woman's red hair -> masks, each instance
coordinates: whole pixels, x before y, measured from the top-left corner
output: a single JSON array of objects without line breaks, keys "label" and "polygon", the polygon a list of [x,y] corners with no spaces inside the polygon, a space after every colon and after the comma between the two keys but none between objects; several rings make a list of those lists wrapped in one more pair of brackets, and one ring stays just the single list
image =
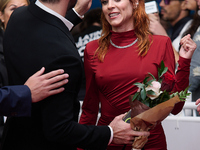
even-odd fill
[{"label": "woman's red hair", "polygon": [[[145,9],[144,0],[138,0],[138,4],[136,7],[136,2],[132,2],[132,0],[130,0],[136,8],[133,11],[134,21],[133,19],[134,25],[134,29],[135,33],[138,38],[138,55],[141,56],[145,56],[147,53],[151,43],[150,44],[149,35],[151,34],[149,30],[149,21],[150,23],[148,16],[145,11]],[[112,28],[111,27],[111,26],[106,19],[103,13],[102,13],[101,17],[102,25],[102,35],[99,39],[99,46],[95,53],[100,61],[103,62],[105,56],[108,50],[108,47],[110,43],[111,32],[110,32]]]}]

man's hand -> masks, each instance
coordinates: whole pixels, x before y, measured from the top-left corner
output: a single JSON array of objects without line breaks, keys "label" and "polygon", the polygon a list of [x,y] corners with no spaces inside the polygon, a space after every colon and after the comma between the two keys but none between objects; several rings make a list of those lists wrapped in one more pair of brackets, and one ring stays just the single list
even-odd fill
[{"label": "man's hand", "polygon": [[191,39],[191,35],[189,34],[185,36],[181,39],[180,43],[181,47],[179,53],[180,56],[187,59],[191,59],[194,52],[197,46],[195,42]]},{"label": "man's hand", "polygon": [[74,8],[79,15],[83,16],[90,8],[92,4],[92,0],[78,0]]},{"label": "man's hand", "polygon": [[200,115],[200,104],[199,106],[200,102],[200,98],[198,99],[197,100],[195,104],[198,105],[197,107],[197,111],[199,112]]},{"label": "man's hand", "polygon": [[42,69],[37,72],[28,79],[25,84],[26,85],[30,88],[32,99],[32,103],[40,101],[52,95],[57,94],[65,90],[64,89],[64,88],[60,86],[62,86],[68,82],[68,79],[66,79],[70,76],[68,74],[64,74],[63,75],[64,71],[63,69],[59,69],[55,71],[52,71],[46,74],[42,75],[44,72],[45,68],[43,67]]},{"label": "man's hand", "polygon": [[159,16],[154,14],[148,14],[150,20],[150,24],[149,29],[152,34],[157,35],[161,35],[168,36],[167,32],[166,31],[162,25],[161,25]]},{"label": "man's hand", "polygon": [[109,125],[113,130],[113,139],[112,143],[119,144],[132,144],[134,140],[134,137],[137,136],[148,136],[151,134],[148,132],[141,132],[132,130],[130,124],[124,122],[122,119],[124,115],[122,115],[124,114],[120,115],[114,118],[114,119]]}]

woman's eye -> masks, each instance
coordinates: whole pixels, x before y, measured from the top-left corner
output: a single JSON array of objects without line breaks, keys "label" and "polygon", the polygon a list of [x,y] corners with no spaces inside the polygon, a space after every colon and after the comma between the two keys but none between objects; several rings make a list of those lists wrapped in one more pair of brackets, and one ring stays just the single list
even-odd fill
[{"label": "woman's eye", "polygon": [[102,0],[101,3],[103,5],[105,5],[109,2],[106,0]]}]

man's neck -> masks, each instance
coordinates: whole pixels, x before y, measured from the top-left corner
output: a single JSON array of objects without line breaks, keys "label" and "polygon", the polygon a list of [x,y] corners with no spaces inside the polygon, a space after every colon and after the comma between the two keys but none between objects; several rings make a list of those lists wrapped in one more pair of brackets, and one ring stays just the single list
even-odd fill
[{"label": "man's neck", "polygon": [[50,9],[56,12],[64,17],[65,17],[67,10],[69,1],[67,0],[60,0],[60,2],[49,3],[47,2],[43,2],[40,0],[39,0],[41,3]]},{"label": "man's neck", "polygon": [[179,16],[174,20],[170,22],[172,26],[176,26],[174,25],[182,19],[188,16],[189,16],[189,14],[188,10],[182,10]]}]

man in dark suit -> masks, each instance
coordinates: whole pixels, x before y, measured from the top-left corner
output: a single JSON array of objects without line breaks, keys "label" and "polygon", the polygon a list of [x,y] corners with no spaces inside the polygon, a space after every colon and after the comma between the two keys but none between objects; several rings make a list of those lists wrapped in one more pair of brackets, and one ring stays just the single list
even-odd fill
[{"label": "man in dark suit", "polygon": [[[37,0],[35,4],[33,3],[26,7],[19,8],[14,11],[8,23],[4,38],[4,47],[6,63],[7,64],[9,80],[11,84],[21,84],[34,72],[42,66],[46,67],[46,72],[60,68],[64,69],[69,75],[69,82],[64,86],[65,90],[64,92],[48,97],[47,100],[32,104],[32,113],[31,117],[22,117],[20,118],[12,117],[7,120],[6,128],[4,131],[3,150],[11,150],[16,149],[27,150],[31,149],[40,150],[62,150],[60,149],[74,150],[78,147],[99,150],[105,150],[109,141],[119,144],[127,144],[131,143],[135,136],[145,135],[149,136],[149,132],[136,132],[130,129],[130,125],[122,121],[122,115],[114,119],[109,126],[93,126],[81,125],[77,123],[80,106],[77,98],[78,92],[80,88],[82,76],[82,64],[71,34],[69,30],[72,27],[70,22],[64,18],[68,8],[73,5],[76,0]],[[81,0],[76,3],[81,3],[84,10],[88,10],[91,5],[92,0]],[[74,18],[71,14],[69,17]],[[80,16],[84,14],[79,14]]]},{"label": "man in dark suit", "polygon": [[8,81],[7,72],[5,65],[4,55],[3,52],[3,44],[2,46],[3,40],[3,29],[0,28],[0,87],[2,87],[6,85],[8,85]]}]

